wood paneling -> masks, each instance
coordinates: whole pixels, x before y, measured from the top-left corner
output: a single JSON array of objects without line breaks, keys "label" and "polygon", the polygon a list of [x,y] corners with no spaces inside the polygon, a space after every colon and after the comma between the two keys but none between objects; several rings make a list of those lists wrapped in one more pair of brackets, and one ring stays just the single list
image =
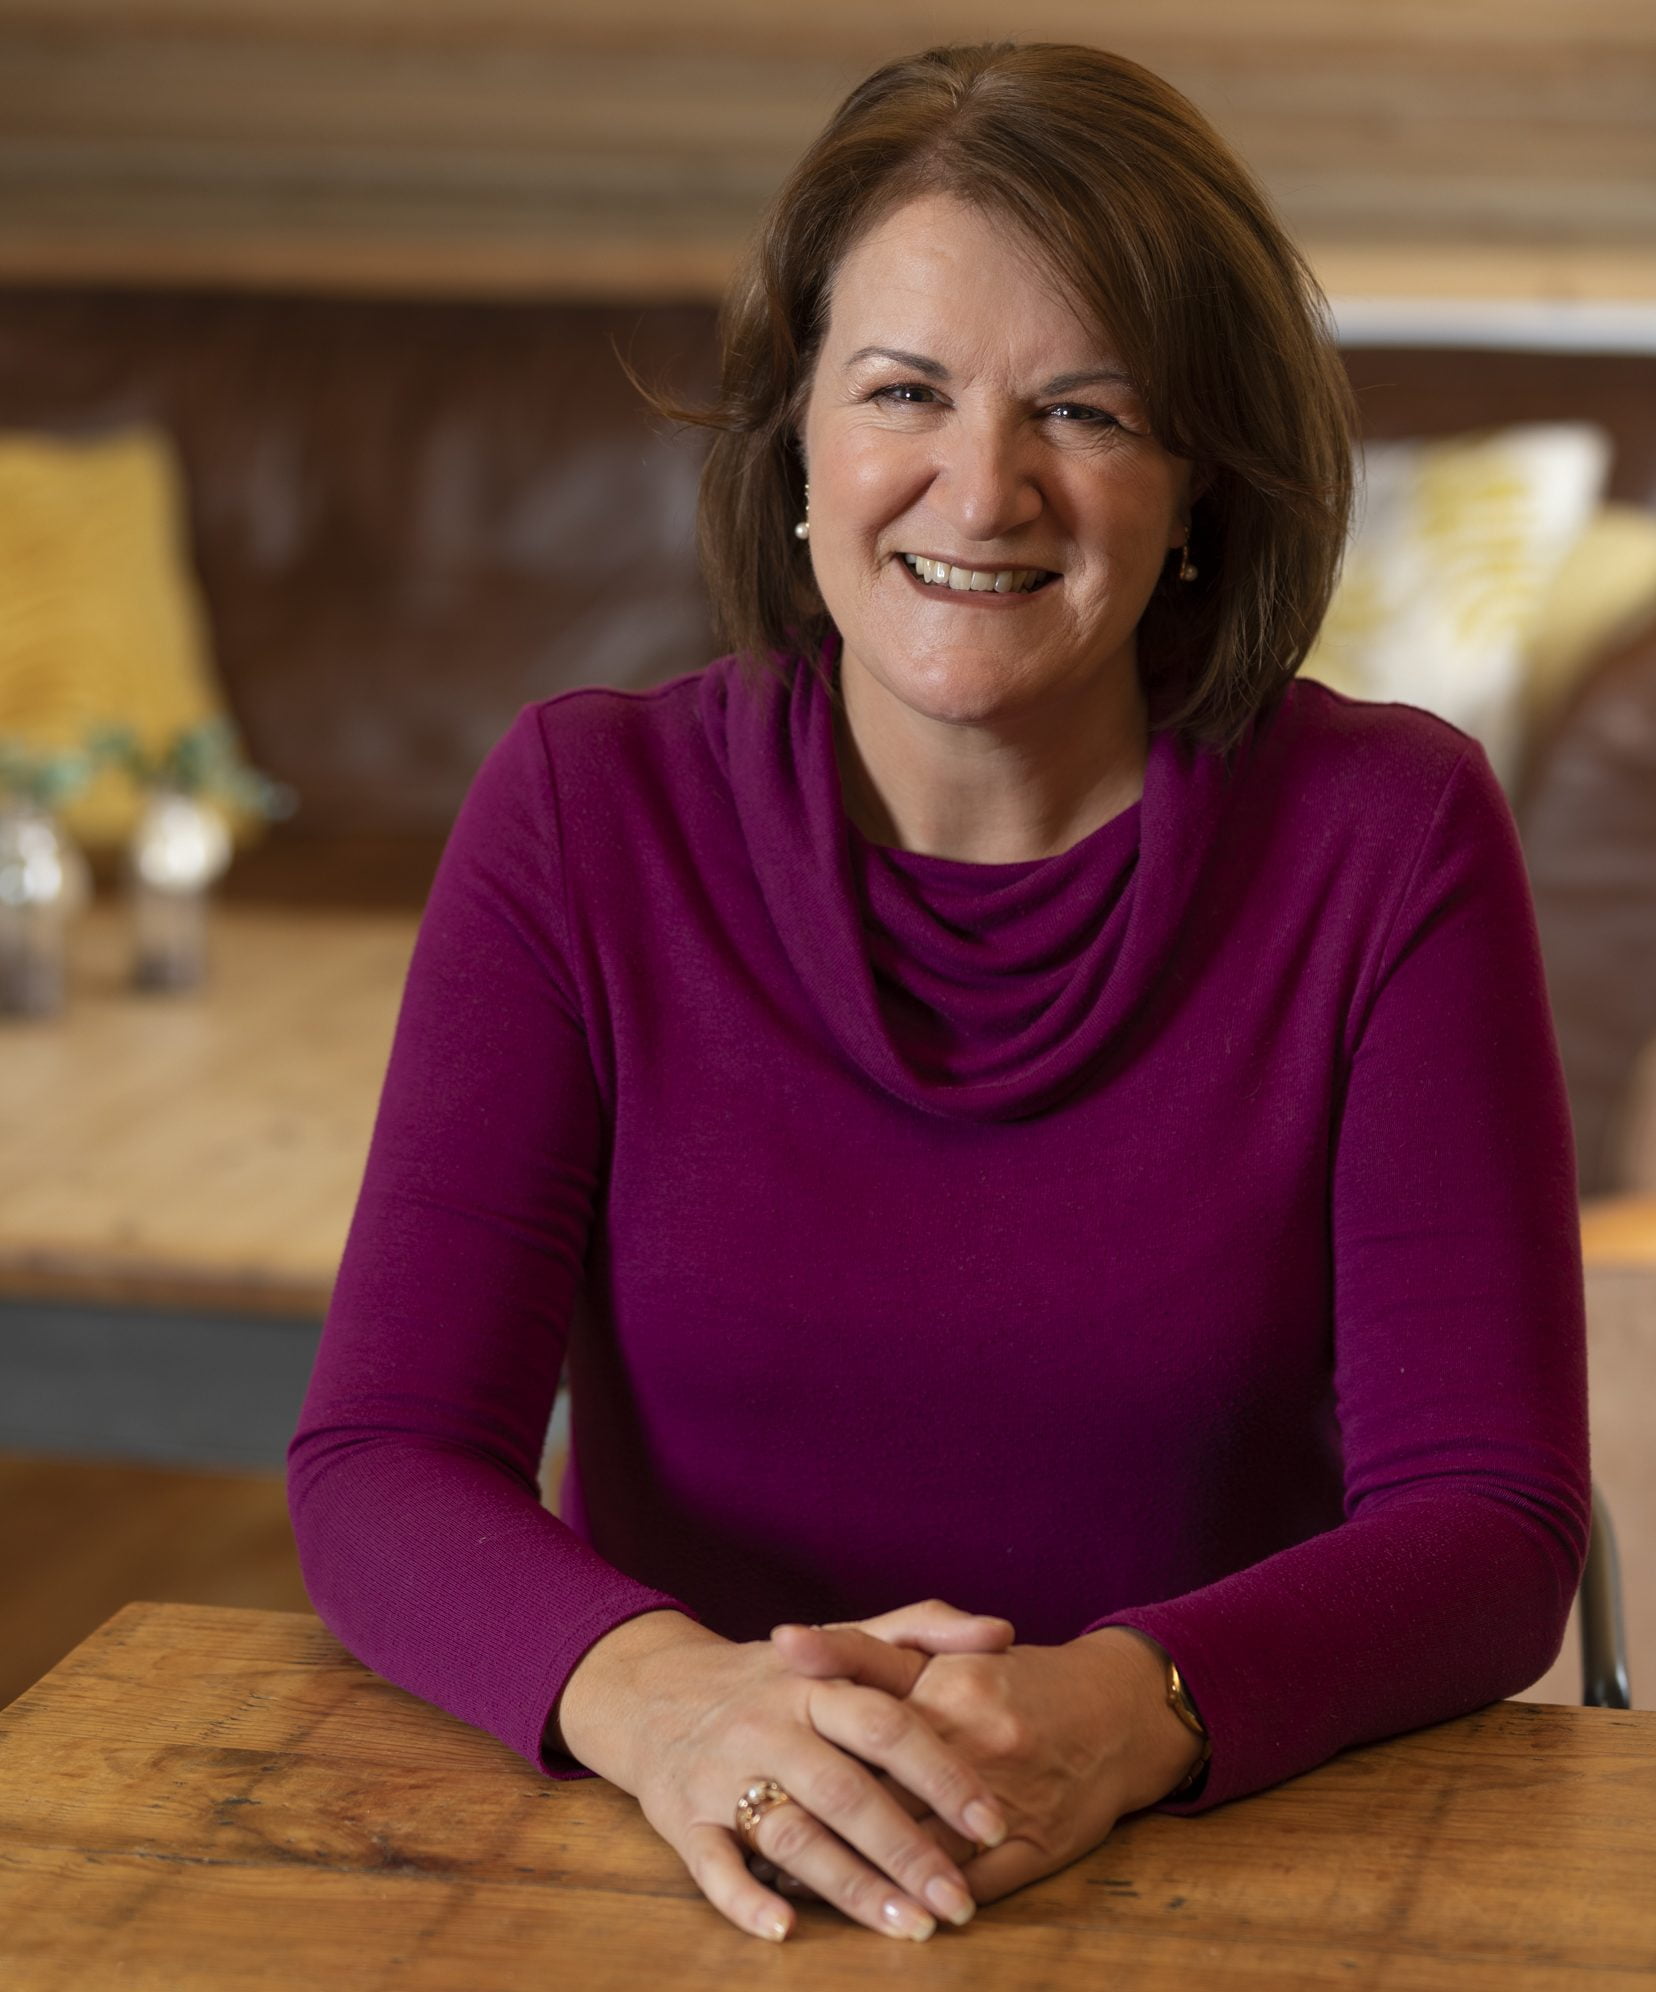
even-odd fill
[{"label": "wood paneling", "polygon": [[[987,0],[850,0],[829,10],[784,9],[758,0],[575,0],[562,5],[496,0],[4,0],[0,24],[0,279],[183,281],[562,295],[703,295],[718,288],[762,201],[846,88],[878,61],[939,39],[1002,35],[1008,10]],[[1019,37],[1095,41],[1141,59],[1184,88],[1263,175],[1332,289],[1344,293],[1656,299],[1656,11],[1636,0],[1371,4],[1371,0],[1253,0],[1223,8],[1183,0],[1151,10],[1119,0],[1037,0],[1015,16]]]},{"label": "wood paneling", "polygon": [[[0,1457],[0,1707],[24,1691],[114,1612],[136,1599],[299,1612],[310,1609],[291,1532],[282,1472],[228,1473],[21,1452]],[[542,1499],[554,1514],[567,1453],[567,1399],[559,1398],[540,1477]]]},{"label": "wood paneling", "polygon": [[138,1598],[303,1612],[309,1608],[290,1531],[282,1476],[210,1474],[106,1462],[0,1455],[0,1706],[15,1698],[115,1611]]}]

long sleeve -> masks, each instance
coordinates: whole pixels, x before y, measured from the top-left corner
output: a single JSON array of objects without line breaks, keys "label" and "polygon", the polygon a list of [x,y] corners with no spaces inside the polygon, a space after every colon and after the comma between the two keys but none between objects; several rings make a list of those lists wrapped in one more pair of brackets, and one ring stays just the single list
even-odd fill
[{"label": "long sleeve", "polygon": [[[484,768],[456,827],[420,933],[358,1211],[289,1470],[304,1575],[322,1618],[369,1666],[537,1761],[544,1720],[583,1653],[628,1616],[669,1605],[740,1641],[783,1619],[853,1619],[928,1594],[1004,1615],[1037,1644],[1116,1622],[1141,1628],[1176,1658],[1215,1740],[1203,1805],[1278,1783],[1348,1746],[1479,1707],[1536,1679],[1556,1652],[1583,1558],[1588,1512],[1583,1295],[1572,1139],[1527,882],[1512,817],[1481,749],[1431,716],[1300,685],[1235,770],[1165,733],[1153,737],[1141,802],[1056,858],[988,868],[850,843],[841,809],[829,700],[814,672],[750,679],[730,660],[646,693],[570,692],[524,715]],[[534,1476],[566,1343],[576,1411],[567,1526],[541,1508]]]},{"label": "long sleeve", "polygon": [[573,1775],[577,1767],[539,1754],[543,1724],[574,1667],[597,1639],[630,1617],[663,1606],[692,1609],[616,1570],[541,1505],[536,1479],[605,1164],[605,1132],[579,1004],[567,969],[557,796],[534,711],[523,713],[481,770],[453,830],[417,939],[362,1187],[308,1395],[289,1452],[289,1502],[304,1578],[317,1613],[348,1649],[384,1677],[501,1739],[544,1772]]},{"label": "long sleeve", "polygon": [[1329,1175],[1335,1404],[1344,1463],[1344,1523],[1198,1590],[1095,1621],[1140,1628],[1176,1658],[1214,1739],[1212,1766],[1198,1808],[1263,1787],[1316,1765],[1343,1747],[1460,1714],[1528,1686],[1556,1656],[1584,1557],[1589,1510],[1583,1294],[1574,1164],[1566,1102],[1523,861],[1509,810],[1482,751],[1474,745],[1454,765],[1417,852],[1401,852],[1405,882],[1354,1002]]}]

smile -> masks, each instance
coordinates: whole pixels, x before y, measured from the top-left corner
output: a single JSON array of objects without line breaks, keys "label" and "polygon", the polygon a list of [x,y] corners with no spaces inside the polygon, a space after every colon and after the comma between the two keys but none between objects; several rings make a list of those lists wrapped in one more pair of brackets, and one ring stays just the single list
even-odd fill
[{"label": "smile", "polygon": [[962,594],[1025,595],[1036,592],[1059,577],[1050,571],[1037,568],[974,569],[956,565],[917,554],[903,553],[901,559],[911,574],[924,585]]}]

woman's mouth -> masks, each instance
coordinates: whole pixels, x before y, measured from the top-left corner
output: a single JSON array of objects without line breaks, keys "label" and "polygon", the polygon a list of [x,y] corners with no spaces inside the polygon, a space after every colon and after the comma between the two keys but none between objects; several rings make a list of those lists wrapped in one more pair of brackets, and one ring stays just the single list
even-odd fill
[{"label": "woman's mouth", "polygon": [[950,593],[1004,596],[1032,595],[1059,578],[1054,572],[1035,567],[1013,568],[972,568],[914,553],[903,552],[900,557],[907,570],[922,585]]}]

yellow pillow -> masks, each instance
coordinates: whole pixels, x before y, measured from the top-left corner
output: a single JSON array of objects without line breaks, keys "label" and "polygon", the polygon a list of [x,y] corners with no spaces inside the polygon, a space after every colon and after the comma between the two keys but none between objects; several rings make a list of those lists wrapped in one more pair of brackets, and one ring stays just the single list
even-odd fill
[{"label": "yellow pillow", "polygon": [[[158,749],[179,731],[224,714],[210,663],[205,613],[185,554],[182,473],[167,436],[156,430],[136,429],[86,441],[0,435],[0,734],[40,747],[78,747],[99,725],[129,724],[145,748]],[[91,846],[123,841],[135,822],[138,799],[129,779],[111,767],[62,812],[72,835]]]},{"label": "yellow pillow", "polygon": [[1409,703],[1440,714],[1481,741],[1500,779],[1512,787],[1523,760],[1527,669],[1551,588],[1598,508],[1610,461],[1610,438],[1593,424],[1536,424],[1426,441],[1372,444],[1364,452],[1364,483],[1357,525],[1342,578],[1304,673],[1362,698]]},{"label": "yellow pillow", "polygon": [[1522,716],[1527,739],[1543,726],[1591,665],[1656,621],[1656,514],[1628,504],[1607,504],[1600,508],[1566,557],[1542,601],[1525,657]]}]

